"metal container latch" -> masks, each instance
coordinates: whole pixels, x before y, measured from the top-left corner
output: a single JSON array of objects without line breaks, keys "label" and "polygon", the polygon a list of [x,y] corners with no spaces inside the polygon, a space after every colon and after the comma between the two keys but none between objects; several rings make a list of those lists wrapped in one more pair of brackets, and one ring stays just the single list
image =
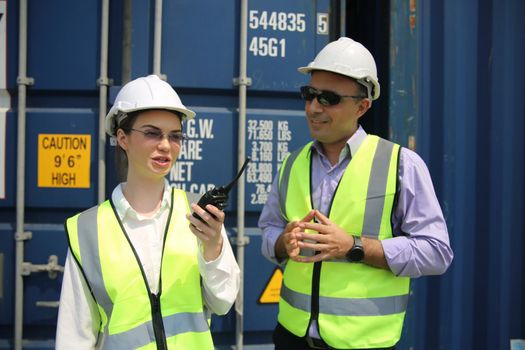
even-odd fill
[{"label": "metal container latch", "polygon": [[55,255],[50,255],[47,264],[33,264],[29,262],[23,262],[22,265],[21,275],[28,276],[32,273],[37,272],[46,272],[47,270],[50,279],[56,279],[58,275],[58,272],[64,272],[64,267],[58,264],[58,257]]}]

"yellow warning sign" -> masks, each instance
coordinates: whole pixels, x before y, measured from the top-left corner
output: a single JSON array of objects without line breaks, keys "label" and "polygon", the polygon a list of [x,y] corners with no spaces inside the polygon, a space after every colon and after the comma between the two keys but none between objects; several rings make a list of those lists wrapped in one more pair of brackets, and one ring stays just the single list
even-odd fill
[{"label": "yellow warning sign", "polygon": [[261,304],[278,303],[280,298],[280,291],[282,283],[283,278],[283,274],[281,268],[276,268],[273,273],[260,297],[259,298],[258,302]]},{"label": "yellow warning sign", "polygon": [[69,188],[90,188],[90,180],[91,135],[87,134],[38,134],[38,187]]}]

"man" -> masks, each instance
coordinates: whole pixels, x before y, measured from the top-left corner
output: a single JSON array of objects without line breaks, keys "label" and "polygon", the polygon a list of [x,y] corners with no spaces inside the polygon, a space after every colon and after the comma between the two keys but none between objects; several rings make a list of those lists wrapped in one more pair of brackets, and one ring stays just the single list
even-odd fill
[{"label": "man", "polygon": [[367,135],[358,122],[379,96],[380,90],[375,62],[371,54],[363,45],[348,38],[341,38],[326,46],[308,66],[299,68],[300,72],[311,75],[309,86],[301,88],[309,130],[314,141],[294,152],[285,160],[275,180],[259,221],[263,234],[262,253],[272,262],[285,264],[277,327],[274,332],[275,349],[394,349],[400,338],[408,299],[410,278],[445,273],[453,258],[445,221],[434,191],[428,169],[420,157],[412,151],[373,135]]}]

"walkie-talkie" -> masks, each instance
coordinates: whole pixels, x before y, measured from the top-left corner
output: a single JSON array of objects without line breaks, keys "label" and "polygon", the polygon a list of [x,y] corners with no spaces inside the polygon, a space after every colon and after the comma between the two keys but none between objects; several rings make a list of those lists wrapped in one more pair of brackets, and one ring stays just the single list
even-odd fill
[{"label": "walkie-talkie", "polygon": [[[222,210],[227,207],[228,203],[228,194],[239,178],[242,174],[247,165],[251,158],[246,158],[245,162],[235,178],[226,186],[216,187],[206,192],[199,200],[197,204],[199,206],[205,210],[209,213],[210,212],[206,209],[206,205],[211,204],[218,208]],[[203,221],[201,217],[193,211],[193,216]],[[212,216],[214,215],[210,213]]]}]

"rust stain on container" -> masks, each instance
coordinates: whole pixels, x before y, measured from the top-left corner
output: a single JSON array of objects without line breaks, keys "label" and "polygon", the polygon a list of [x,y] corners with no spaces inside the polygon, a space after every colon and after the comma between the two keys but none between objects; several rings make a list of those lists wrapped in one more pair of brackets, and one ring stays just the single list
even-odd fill
[{"label": "rust stain on container", "polygon": [[416,24],[416,15],[410,15],[409,17],[410,29],[413,30],[415,28]]},{"label": "rust stain on container", "polygon": [[417,150],[416,149],[416,139],[414,135],[409,135],[408,140],[408,148],[413,151]]},{"label": "rust stain on container", "polygon": [[410,0],[409,5],[410,8],[410,12],[416,12],[416,0]]},{"label": "rust stain on container", "polygon": [[409,3],[409,8],[410,12],[409,19],[409,25],[411,30],[415,30],[414,29],[416,25],[416,16],[417,4],[416,0],[410,0]]}]

